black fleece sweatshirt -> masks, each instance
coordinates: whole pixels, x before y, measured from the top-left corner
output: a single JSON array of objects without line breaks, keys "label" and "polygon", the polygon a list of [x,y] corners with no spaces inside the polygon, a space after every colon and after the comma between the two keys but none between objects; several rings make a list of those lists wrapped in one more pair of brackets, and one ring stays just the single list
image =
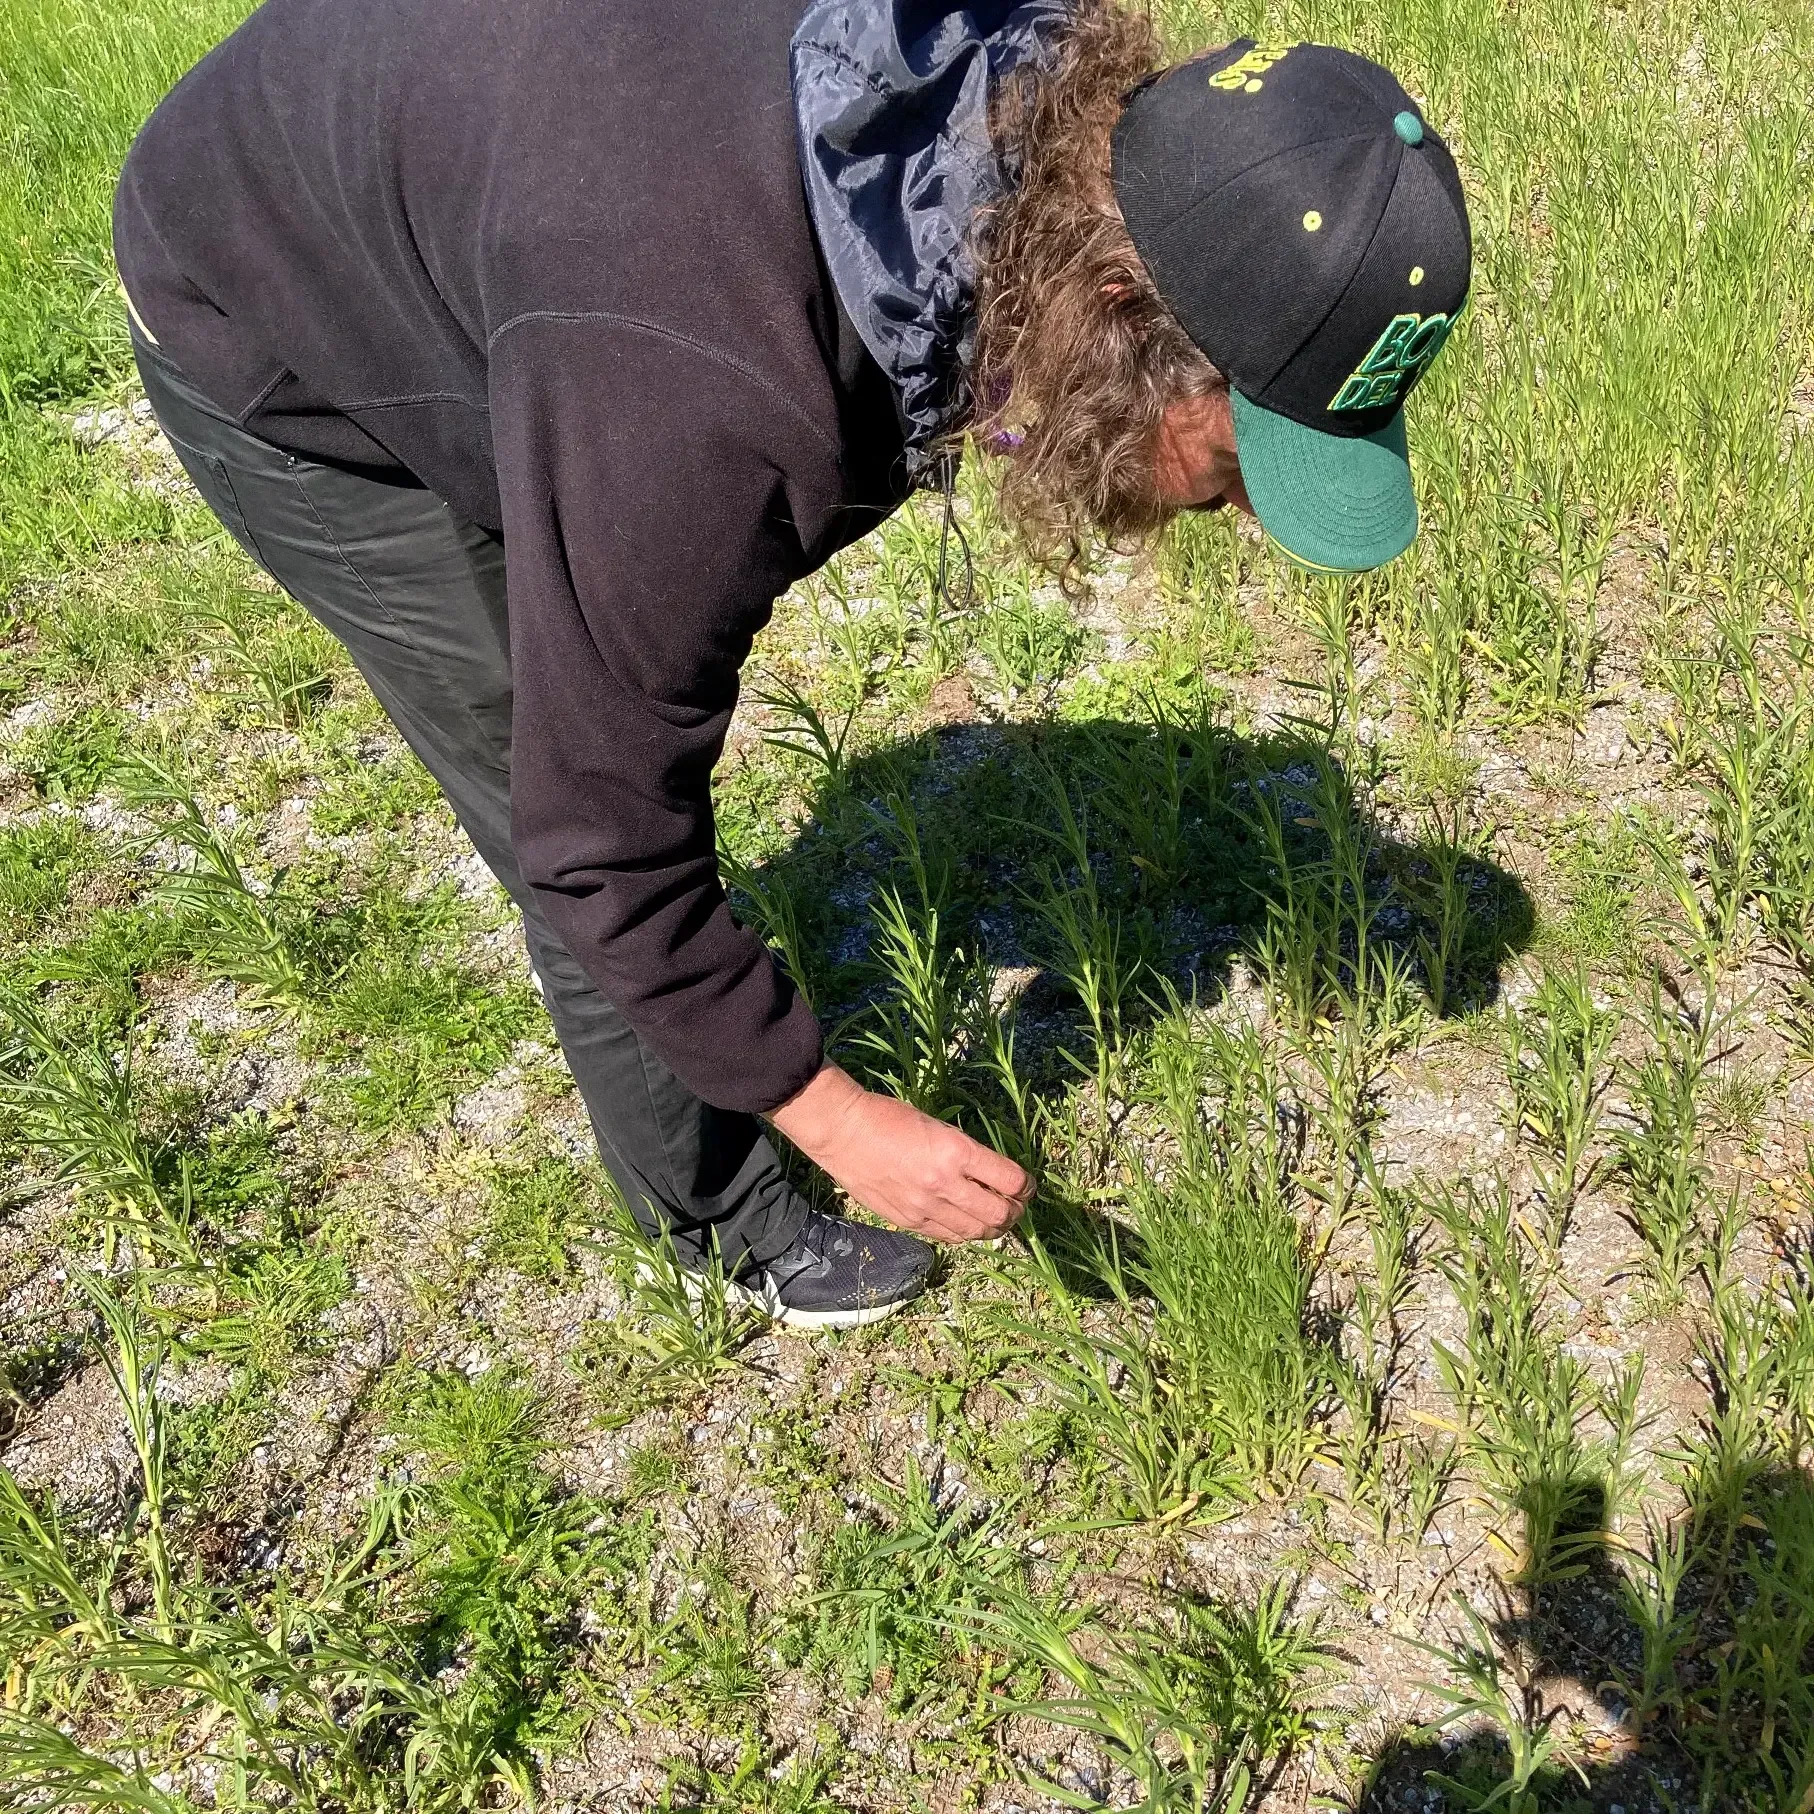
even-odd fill
[{"label": "black fleece sweatshirt", "polygon": [[875,524],[903,495],[902,439],[891,388],[842,315],[813,237],[796,150],[787,50],[799,0],[269,0],[165,99],[132,148],[115,203],[115,245],[127,292],[160,345],[209,397],[253,432],[294,452],[410,474],[505,541],[514,674],[513,837],[524,873],[574,954],[655,1051],[709,1103],[760,1111],[786,1100],[821,1064],[819,1028],[759,942],[734,921],[717,878],[710,784],[749,649],[780,591]]}]

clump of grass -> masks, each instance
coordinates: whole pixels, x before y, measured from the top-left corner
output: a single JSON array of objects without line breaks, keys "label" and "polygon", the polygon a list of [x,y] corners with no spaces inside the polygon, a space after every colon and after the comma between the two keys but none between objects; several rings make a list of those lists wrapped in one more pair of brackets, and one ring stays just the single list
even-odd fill
[{"label": "clump of grass", "polygon": [[1012,574],[980,618],[975,631],[976,646],[990,666],[1008,703],[1015,704],[1031,696],[1048,695],[1068,676],[1080,658],[1086,643],[1085,633],[1062,603],[1040,597],[1029,573]]},{"label": "clump of grass", "polygon": [[1566,1352],[1542,1297],[1542,1276],[1532,1242],[1520,1228],[1509,1192],[1502,1182],[1482,1190],[1471,1185],[1439,1195],[1432,1206],[1452,1243],[1440,1263],[1466,1319],[1459,1347],[1434,1343],[1436,1366],[1458,1413],[1462,1456],[1500,1521],[1496,1539],[1522,1583],[1542,1588],[1581,1573],[1586,1555],[1601,1542],[1609,1498],[1615,1496],[1636,1422],[1642,1358],[1618,1370],[1607,1387],[1597,1386],[1581,1362]]},{"label": "clump of grass", "polygon": [[1205,1121],[1199,1092],[1207,1080],[1203,1066],[1175,1065],[1162,1109],[1179,1156],[1166,1177],[1138,1180],[1129,1194],[1131,1227],[1106,1219],[1043,1220],[1029,1247],[1030,1277],[1045,1298],[1043,1319],[1004,1318],[1067,1424],[1073,1450],[1113,1516],[1157,1521],[1184,1516],[1205,1504],[1292,1484],[1307,1464],[1331,1386],[1332,1357],[1309,1331],[1310,1267],[1281,1158],[1269,1078],[1245,1068],[1257,1055],[1241,1042],[1224,1042],[1226,1106],[1220,1123]]},{"label": "clump of grass", "polygon": [[484,1242],[488,1261],[508,1267],[530,1280],[559,1283],[570,1274],[573,1247],[596,1223],[598,1214],[596,1177],[563,1156],[554,1154],[500,1165],[488,1180]]},{"label": "clump of grass", "polygon": [[285,599],[243,589],[234,595],[229,609],[195,612],[194,621],[209,625],[214,633],[209,656],[229,684],[228,699],[239,713],[283,730],[298,731],[329,697],[335,672],[347,666],[345,654],[329,634]]},{"label": "clump of grass", "polygon": [[86,1198],[103,1233],[109,1258],[119,1235],[127,1232],[151,1254],[193,1269],[200,1268],[189,1157],[152,1138],[142,1126],[134,1091],[131,1046],[112,1051],[99,1041],[71,1041],[63,1036],[36,1000],[20,994],[0,995],[0,1099],[18,1116],[30,1145],[56,1159],[55,1177],[73,1181]]},{"label": "clump of grass", "polygon": [[258,884],[245,872],[231,838],[176,776],[149,759],[139,759],[117,772],[123,799],[132,807],[157,813],[157,823],[146,844],[172,844],[188,859],[183,866],[163,871],[156,898],[196,928],[196,956],[204,965],[246,991],[249,1004],[293,1016],[313,1004],[327,987],[310,934],[315,924],[313,904]]},{"label": "clump of grass", "polygon": [[[469,1804],[495,1784],[525,1797],[531,1791],[533,1751],[558,1710],[565,1627],[600,1560],[592,1506],[563,1499],[533,1466],[534,1421],[508,1384],[427,1383],[420,1397],[420,1440],[448,1471],[422,1493],[378,1492],[361,1538],[333,1553],[314,1579],[280,1578],[261,1592],[219,1593],[181,1563],[169,1534],[172,1489],[164,1464],[166,1413],[157,1382],[166,1349],[135,1308],[92,1282],[82,1288],[108,1336],[103,1356],[122,1406],[136,1464],[125,1512],[110,1536],[85,1535],[30,1501],[0,1468],[0,1580],[11,1595],[0,1618],[0,1658],[29,1686],[0,1716],[0,1756],[11,1791],[172,1814],[183,1805],[171,1771],[211,1770],[242,1786],[249,1801],[447,1808]],[[133,1744],[107,1753],[74,1733],[95,1719],[125,1723]],[[441,1672],[458,1656],[457,1683]]]},{"label": "clump of grass", "polygon": [[128,747],[128,731],[123,715],[113,706],[81,705],[29,728],[10,751],[12,761],[42,799],[59,803],[74,803],[89,800],[119,764]]},{"label": "clump of grass", "polygon": [[1635,1127],[1616,1136],[1618,1162],[1627,1186],[1628,1220],[1643,1242],[1651,1304],[1658,1311],[1668,1311],[1681,1303],[1687,1282],[1701,1260],[1705,1236],[1702,1223],[1710,1183],[1701,1134],[1701,1099],[1708,1078],[1718,1017],[1712,995],[1712,976],[1706,975],[1701,1004],[1696,1009],[1672,998],[1653,975],[1645,1012],[1653,1049],[1626,1072]]},{"label": "clump of grass", "polygon": [[1598,517],[1578,499],[1549,494],[1523,506],[1508,499],[1508,507],[1524,520],[1503,525],[1497,538],[1500,551],[1518,551],[1500,565],[1500,580],[1487,612],[1483,640],[1494,700],[1514,720],[1557,718],[1578,722],[1585,710],[1603,640],[1597,626],[1598,593],[1616,525],[1610,517]]},{"label": "clump of grass", "polygon": [[1038,1783],[1041,1792],[1069,1807],[1101,1806],[1114,1777],[1125,1777],[1149,1814],[1192,1814],[1208,1805],[1237,1814],[1287,1759],[1310,1739],[1317,1708],[1312,1696],[1329,1663],[1315,1623],[1293,1617],[1294,1582],[1281,1578],[1262,1590],[1253,1606],[1236,1609],[1186,1597],[1175,1601],[1170,1621],[1110,1633],[1106,1645],[1084,1646],[1077,1641],[1087,1613],[1059,1613],[1026,1598],[1004,1596],[982,1628],[1042,1670],[1057,1692],[1012,1706],[1092,1739],[1105,1765],[1098,1793],[1083,1795],[1050,1780]]},{"label": "clump of grass", "polygon": [[[1369,1132],[1385,1067],[1409,1035],[1413,1014],[1412,982],[1406,959],[1377,929],[1382,903],[1372,879],[1376,845],[1347,776],[1329,750],[1308,745],[1289,769],[1252,773],[1244,816],[1266,858],[1265,921],[1255,953],[1293,1048],[1321,1087],[1320,1124],[1327,1157],[1326,1197],[1333,1229],[1345,1216],[1368,1153]],[[1438,991],[1447,968],[1435,972]]]},{"label": "clump of grass", "polygon": [[1162,587],[1177,609],[1162,630],[1156,656],[1161,667],[1240,674],[1252,673],[1257,663],[1260,640],[1248,615],[1239,605],[1236,589],[1243,570],[1239,536],[1228,516],[1185,514],[1172,523],[1162,544],[1159,564]]},{"label": "clump of grass", "polygon": [[1616,1012],[1597,1003],[1592,980],[1583,967],[1570,970],[1545,969],[1526,1006],[1505,1008],[1507,1073],[1513,1092],[1518,1131],[1531,1144],[1533,1173],[1543,1201],[1549,1245],[1559,1247],[1568,1228],[1577,1196],[1590,1183],[1596,1167],[1587,1163],[1588,1150],[1599,1125],[1602,1100],[1611,1075],[1607,1064],[1618,1025]]},{"label": "clump of grass", "polygon": [[817,1593],[803,1610],[800,1635],[808,1662],[833,1673],[847,1692],[879,1691],[895,1717],[910,1717],[931,1703],[971,1698],[988,1683],[990,1668],[973,1643],[976,1616],[1002,1592],[1020,1585],[1023,1563],[1012,1541],[1012,1506],[975,1502],[957,1483],[926,1472],[911,1455],[899,1488],[881,1482],[867,1489],[874,1509],[832,1529],[817,1562]]},{"label": "clump of grass", "polygon": [[1629,967],[1641,943],[1640,897],[1645,866],[1642,860],[1645,847],[1643,828],[1623,816],[1601,826],[1582,825],[1575,830],[1556,854],[1566,893],[1566,907],[1552,934],[1564,953],[1585,964]]},{"label": "clump of grass", "polygon": [[76,819],[48,815],[0,828],[0,926],[10,938],[19,938],[66,908],[73,883],[98,862],[93,835]]},{"label": "clump of grass", "polygon": [[609,1252],[627,1313],[593,1327],[575,1362],[591,1386],[598,1419],[608,1426],[630,1421],[653,1401],[694,1398],[739,1364],[738,1355],[764,1324],[760,1314],[733,1291],[733,1278],[715,1247],[703,1255],[682,1257],[668,1227],[650,1235],[613,1190],[607,1198],[611,1241]]}]

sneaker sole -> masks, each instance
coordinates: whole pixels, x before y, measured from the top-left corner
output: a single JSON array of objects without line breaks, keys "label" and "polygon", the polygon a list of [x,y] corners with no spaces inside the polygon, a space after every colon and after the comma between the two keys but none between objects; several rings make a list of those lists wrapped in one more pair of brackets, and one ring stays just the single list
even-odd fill
[{"label": "sneaker sole", "polygon": [[[867,1326],[899,1314],[924,1291],[924,1281],[914,1293],[893,1301],[854,1308],[815,1310],[798,1309],[779,1302],[770,1289],[747,1287],[734,1279],[726,1279],[726,1296],[738,1304],[754,1309],[772,1321],[791,1328],[806,1330],[840,1329]],[[696,1304],[703,1300],[704,1288],[692,1273],[685,1273],[682,1283],[690,1299]],[[645,1282],[657,1276],[647,1263],[639,1260],[635,1270]]]}]

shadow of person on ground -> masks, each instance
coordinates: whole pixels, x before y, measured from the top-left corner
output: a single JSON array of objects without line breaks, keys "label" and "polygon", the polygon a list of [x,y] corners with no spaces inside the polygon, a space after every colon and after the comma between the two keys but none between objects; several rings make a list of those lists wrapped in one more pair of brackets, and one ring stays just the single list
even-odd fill
[{"label": "shadow of person on ground", "polygon": [[[1095,889],[1125,939],[1126,955],[1212,1004],[1226,984],[1232,958],[1251,944],[1292,883],[1333,886],[1313,873],[1321,862],[1357,860],[1364,871],[1373,936],[1402,947],[1439,1012],[1448,1018],[1492,1003],[1504,961],[1527,945],[1534,923],[1530,898],[1517,880],[1434,812],[1424,834],[1404,839],[1369,812],[1338,757],[1307,730],[1243,737],[1205,714],[1184,723],[1155,714],[1154,720],[951,724],[844,761],[823,761],[805,825],[793,844],[753,874],[792,902],[798,935],[784,957],[803,962],[808,989],[824,1017],[858,1009],[876,992],[874,904],[889,882],[912,894],[915,846],[939,888],[945,941],[998,967],[1050,967],[1052,938],[1036,906],[1042,888],[1082,886],[1066,815],[1088,846]],[[1280,876],[1256,822],[1270,797],[1282,808],[1295,876]],[[1445,913],[1449,942],[1436,961]]]},{"label": "shadow of person on ground", "polygon": [[[1444,1018],[1479,1010],[1497,998],[1503,964],[1529,942],[1535,917],[1527,891],[1451,813],[1427,812],[1423,833],[1406,837],[1382,824],[1329,744],[1307,728],[1243,737],[1201,708],[1127,720],[951,724],[846,760],[829,736],[789,737],[820,771],[802,831],[767,864],[730,873],[737,910],[762,931],[807,991],[841,1062],[879,1087],[902,1088],[903,1045],[939,1045],[951,1030],[917,1023],[914,994],[955,996],[985,977],[994,1003],[1012,1002],[1015,1068],[1031,1098],[1056,1106],[1092,1061],[1096,1037],[1075,979],[1084,964],[1111,976],[1118,1037],[1135,1040],[1173,998],[1211,1008],[1225,997],[1241,964],[1297,966],[1290,987],[1312,986],[1299,971],[1352,972],[1363,941]],[[922,944],[917,978],[891,930],[904,922]],[[949,1100],[921,1102],[937,1113],[964,1113]]]},{"label": "shadow of person on ground", "polygon": [[1759,1814],[1814,1805],[1814,1481],[1805,1468],[1751,1463],[1693,1474],[1681,1517],[1634,1545],[1607,1533],[1605,1484],[1591,1478],[1565,1484],[1567,1509],[1545,1577],[1504,1590],[1503,1603],[1447,1660],[1432,1658],[1426,1675],[1486,1702],[1441,1734],[1415,1728],[1386,1745],[1369,1774],[1355,1814],[1501,1809],[1507,1814],[1641,1814]]}]

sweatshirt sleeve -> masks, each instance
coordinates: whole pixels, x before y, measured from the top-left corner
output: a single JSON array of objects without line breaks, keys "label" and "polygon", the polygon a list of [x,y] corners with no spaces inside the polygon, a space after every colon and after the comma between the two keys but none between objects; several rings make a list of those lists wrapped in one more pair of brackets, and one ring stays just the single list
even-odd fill
[{"label": "sweatshirt sleeve", "polygon": [[809,1009],[758,939],[734,920],[718,877],[710,781],[736,700],[739,670],[778,596],[804,566],[773,434],[817,432],[756,374],[667,330],[600,316],[537,316],[510,323],[493,340],[489,384],[505,544],[513,672],[512,835],[523,876],[555,929],[610,1002],[680,1078],[709,1104],[764,1112],[796,1093],[822,1064],[821,1034]]}]

